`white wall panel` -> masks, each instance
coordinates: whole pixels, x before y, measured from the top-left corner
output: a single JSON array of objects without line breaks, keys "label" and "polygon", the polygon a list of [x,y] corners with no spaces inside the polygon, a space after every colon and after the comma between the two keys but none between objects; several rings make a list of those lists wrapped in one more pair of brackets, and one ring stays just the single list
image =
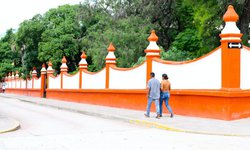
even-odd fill
[{"label": "white wall panel", "polygon": [[55,78],[49,76],[49,89],[60,89],[61,87],[61,75],[59,75]]},{"label": "white wall panel", "polygon": [[74,75],[72,76],[63,75],[63,89],[79,89],[79,72]]},{"label": "white wall panel", "polygon": [[41,77],[38,79],[34,79],[34,88],[37,89],[41,89]]},{"label": "white wall panel", "polygon": [[241,82],[240,80],[241,89],[250,89],[250,50],[244,49],[245,48],[241,49],[241,73],[240,71]]},{"label": "white wall panel", "polygon": [[103,69],[103,70],[95,74],[90,74],[83,72],[82,73],[82,89],[105,89],[106,75],[106,69]]},{"label": "white wall panel", "polygon": [[110,69],[110,79],[109,88],[112,89],[145,89],[146,87],[146,63],[144,63],[144,64],[136,68],[129,70],[124,71],[122,70],[118,70],[111,68]]},{"label": "white wall panel", "polygon": [[12,88],[15,88],[15,80],[12,80]]},{"label": "white wall panel", "polygon": [[27,88],[32,88],[32,80],[27,80]]},{"label": "white wall panel", "polygon": [[160,80],[161,82],[161,76],[164,72],[168,74],[172,89],[220,89],[221,87],[221,49],[217,50],[211,54],[201,59],[189,63],[179,64],[165,64],[154,61],[153,62],[153,70],[156,74],[156,78]]},{"label": "white wall panel", "polygon": [[16,88],[22,88],[20,86],[21,80],[17,80],[16,83]]},{"label": "white wall panel", "polygon": [[21,79],[21,88],[24,89],[26,88],[26,80]]}]

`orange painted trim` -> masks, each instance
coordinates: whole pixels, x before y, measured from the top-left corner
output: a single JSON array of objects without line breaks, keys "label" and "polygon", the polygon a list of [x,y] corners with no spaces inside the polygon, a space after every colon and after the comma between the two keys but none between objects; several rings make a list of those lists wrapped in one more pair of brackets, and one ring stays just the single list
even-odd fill
[{"label": "orange painted trim", "polygon": [[240,39],[236,40],[238,39],[223,39],[225,40],[220,40],[221,43],[225,43],[232,42],[239,43],[243,41]]},{"label": "orange painted trim", "polygon": [[60,83],[62,84],[60,86],[62,90],[63,88],[63,78],[64,72],[61,72],[60,75],[61,79]]},{"label": "orange painted trim", "polygon": [[55,78],[59,77],[60,74],[56,76],[55,76],[52,74],[47,74],[47,76],[55,79]]},{"label": "orange painted trim", "polygon": [[120,68],[116,66],[110,66],[112,69],[122,71],[129,71],[140,67],[146,63],[146,62],[145,60],[142,64],[129,68]]},{"label": "orange painted trim", "polygon": [[210,90],[203,89],[199,90],[193,89],[174,89],[169,93],[177,95],[191,95],[195,96],[196,95],[203,96],[220,97],[250,97],[250,90],[231,89],[226,89],[212,90],[208,89]]},{"label": "orange painted trim", "polygon": [[40,89],[21,89],[18,88],[14,89],[6,89],[6,93],[17,94],[29,96],[40,97]]},{"label": "orange painted trim", "polygon": [[243,44],[243,48],[247,50],[250,50],[250,47],[244,46]]},{"label": "orange painted trim", "polygon": [[112,64],[107,64],[106,62],[106,68],[105,66],[106,70],[105,84],[105,88],[108,89],[109,88],[109,84],[110,72],[110,65]]},{"label": "orange painted trim", "polygon": [[149,50],[147,49],[143,51],[146,53],[150,52],[157,53],[161,52],[162,51],[158,49],[154,50],[149,49],[151,50]]},{"label": "orange painted trim", "polygon": [[95,93],[99,92],[97,93],[127,93],[125,94],[134,93],[139,93],[144,94],[142,93],[146,94],[146,89],[137,90],[123,89],[46,89],[47,92],[71,92],[75,93],[82,92]]},{"label": "orange painted trim", "polygon": [[231,37],[237,37],[241,38],[243,34],[239,33],[238,34],[236,33],[227,33],[225,34],[220,34],[218,35],[222,38]]},{"label": "orange painted trim", "polygon": [[87,70],[83,70],[83,72],[91,75],[94,75],[99,73],[106,69],[106,67],[104,67],[104,68],[96,72],[91,72]]},{"label": "orange painted trim", "polygon": [[[249,107],[250,109],[250,90],[234,90],[232,95],[232,90],[226,89],[224,90],[171,90],[171,97],[169,102],[174,114],[199,117],[212,118],[224,120],[231,120],[244,118],[250,116]],[[145,111],[147,103],[146,90],[129,90],[93,89],[90,90],[84,89],[75,90],[71,89],[48,89],[47,94],[48,98],[60,99],[66,101],[92,104],[119,108],[123,108],[141,110]],[[165,107],[163,107],[164,114],[168,113]],[[152,112],[156,111],[155,110],[154,106],[152,106]]]},{"label": "orange painted trim", "polygon": [[79,71],[74,74],[68,74],[66,71],[64,74],[65,76],[72,77],[78,75],[76,74],[80,72]]},{"label": "orange painted trim", "polygon": [[116,58],[107,58],[104,60],[116,60]]},{"label": "orange painted trim", "polygon": [[221,49],[221,46],[217,47],[217,48],[202,56],[198,58],[191,60],[185,61],[179,62],[181,61],[170,61],[164,60],[157,58],[153,58],[153,61],[165,64],[176,65],[180,65],[187,64],[198,61],[202,59],[211,55]]},{"label": "orange painted trim", "polygon": [[79,72],[79,89],[83,88],[82,87],[82,71],[84,70],[80,69]]},{"label": "orange painted trim", "polygon": [[27,90],[28,91],[36,91],[40,93],[40,89],[39,88],[35,89],[29,88],[24,89],[22,88],[8,88],[8,90],[12,90],[19,91],[17,90],[23,91]]},{"label": "orange painted trim", "polygon": [[[250,90],[243,90],[237,89],[239,90],[221,89],[216,90],[204,89],[200,90],[194,89],[174,89],[172,90],[171,90],[170,94],[177,95],[198,95],[203,96],[222,97],[250,97]],[[46,89],[46,91],[51,92],[69,92],[76,93],[80,92],[97,93],[129,93],[142,93],[146,94],[146,89],[139,89],[141,90],[133,89]],[[34,88],[33,90],[35,90]]]}]

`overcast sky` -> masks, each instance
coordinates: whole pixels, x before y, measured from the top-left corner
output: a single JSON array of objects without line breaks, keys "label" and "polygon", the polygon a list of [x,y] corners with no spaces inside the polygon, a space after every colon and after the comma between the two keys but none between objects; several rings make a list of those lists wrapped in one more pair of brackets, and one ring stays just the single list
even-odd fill
[{"label": "overcast sky", "polygon": [[23,21],[27,19],[31,19],[34,15],[38,14],[42,14],[52,8],[56,8],[61,5],[68,4],[79,4],[77,3],[84,1],[82,0],[0,0],[0,36],[1,36],[5,33],[7,29],[14,28],[12,29],[17,29],[19,24]]}]

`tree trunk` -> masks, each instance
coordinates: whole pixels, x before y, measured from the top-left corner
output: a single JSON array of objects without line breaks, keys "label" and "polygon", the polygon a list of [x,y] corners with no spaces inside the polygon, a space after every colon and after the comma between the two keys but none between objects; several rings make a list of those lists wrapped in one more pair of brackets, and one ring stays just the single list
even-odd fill
[{"label": "tree trunk", "polygon": [[246,0],[245,3],[244,7],[243,8],[242,15],[240,17],[240,29],[242,34],[243,32],[243,43],[246,44],[247,44],[247,42],[250,36],[249,34],[249,30],[250,14],[250,0]]}]

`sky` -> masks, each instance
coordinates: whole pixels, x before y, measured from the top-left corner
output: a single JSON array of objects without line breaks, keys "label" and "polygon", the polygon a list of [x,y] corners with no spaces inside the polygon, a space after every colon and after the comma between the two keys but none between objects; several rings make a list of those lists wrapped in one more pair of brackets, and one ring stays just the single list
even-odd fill
[{"label": "sky", "polygon": [[20,23],[27,19],[31,19],[34,15],[39,14],[43,14],[47,11],[52,8],[56,8],[61,5],[68,4],[77,4],[83,1],[84,0],[0,0],[0,37],[4,35],[7,30],[11,28],[16,29],[17,29]]}]

